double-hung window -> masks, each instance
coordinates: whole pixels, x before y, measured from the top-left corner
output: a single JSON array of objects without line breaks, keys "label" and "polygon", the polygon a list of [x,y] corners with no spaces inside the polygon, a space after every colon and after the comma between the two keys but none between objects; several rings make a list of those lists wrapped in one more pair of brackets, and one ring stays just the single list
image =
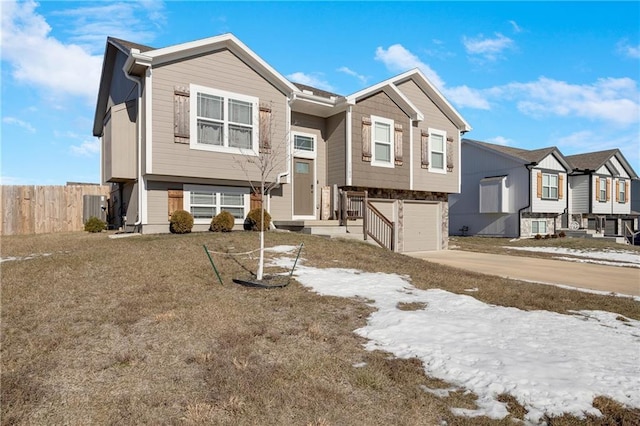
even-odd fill
[{"label": "double-hung window", "polygon": [[372,165],[384,167],[394,167],[394,151],[393,140],[394,124],[393,120],[373,116],[371,117],[372,127],[372,132],[373,152]]},{"label": "double-hung window", "polygon": [[558,174],[553,174],[543,173],[542,178],[542,198],[545,199],[558,200]]},{"label": "double-hung window", "polygon": [[429,129],[429,171],[444,173],[446,172],[445,166],[446,158],[446,133],[442,131],[431,129]]},{"label": "double-hung window", "polygon": [[195,130],[192,134],[191,143],[191,148],[215,151],[247,153],[246,150],[257,152],[258,130],[258,98],[249,96],[192,85],[191,90],[191,111],[195,112],[192,116],[191,128]]},{"label": "double-hung window", "polygon": [[598,201],[602,202],[606,202],[607,196],[607,179],[605,178],[600,178],[599,181],[599,199]]},{"label": "double-hung window", "polygon": [[241,224],[249,210],[249,190],[246,188],[222,187],[218,187],[198,185],[185,185],[184,190],[184,209],[188,211],[193,215],[195,223],[210,223],[211,219],[222,211],[227,211],[233,215],[237,224]]},{"label": "double-hung window", "polygon": [[619,203],[626,203],[626,182],[623,180],[619,180],[618,182],[619,190],[618,188],[619,193],[618,200]]}]

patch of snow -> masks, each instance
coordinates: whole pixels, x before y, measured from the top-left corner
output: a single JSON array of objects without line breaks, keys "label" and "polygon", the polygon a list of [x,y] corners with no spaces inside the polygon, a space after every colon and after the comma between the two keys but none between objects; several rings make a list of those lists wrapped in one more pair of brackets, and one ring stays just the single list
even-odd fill
[{"label": "patch of snow", "polygon": [[430,394],[443,398],[449,397],[450,393],[458,391],[459,389],[451,387],[450,388],[438,389],[430,388],[424,385],[420,385],[419,387],[424,391]]},{"label": "patch of snow", "polygon": [[[623,262],[640,265],[640,253],[628,250],[581,250],[557,247],[504,247],[508,249],[513,250],[536,252],[540,252],[569,255],[594,259],[599,259],[607,261],[614,261]],[[627,264],[623,266],[631,266]]]},{"label": "patch of snow", "polygon": [[629,267],[640,268],[640,264],[629,263],[623,262],[615,262],[599,260],[590,259],[586,258],[582,259],[578,259],[570,257],[553,257],[553,259],[582,263],[600,264],[603,265],[621,267]]},{"label": "patch of snow", "polygon": [[636,301],[640,301],[640,296],[636,296],[625,294],[605,291],[589,289],[579,287],[575,287],[561,284],[538,281],[518,279],[518,281],[535,283],[554,286],[560,288],[576,291],[587,293],[594,294],[609,296],[626,298],[630,298]]},{"label": "patch of snow", "polygon": [[360,363],[356,363],[352,365],[355,368],[362,368],[366,366],[368,364],[365,362],[358,362]]},{"label": "patch of snow", "polygon": [[[630,407],[640,407],[639,379],[640,375],[640,320],[618,321],[615,313],[596,311],[581,311],[570,315],[544,311],[528,311],[486,304],[470,296],[451,293],[440,289],[419,290],[397,274],[367,273],[351,269],[321,269],[300,265],[294,273],[301,284],[322,295],[365,298],[377,310],[369,316],[367,325],[354,332],[368,339],[366,350],[383,350],[401,358],[417,357],[422,360],[425,372],[429,375],[473,392],[478,396],[476,410],[452,409],[458,415],[473,416],[486,415],[493,418],[504,418],[508,413],[505,405],[495,398],[502,393],[512,394],[528,411],[526,421],[539,422],[545,414],[553,416],[569,413],[582,418],[585,413],[600,415],[600,411],[592,406],[593,397],[603,395]],[[422,302],[428,305],[421,311],[401,311],[395,307],[400,303]],[[280,266],[291,265],[294,259],[279,259]]]},{"label": "patch of snow", "polygon": [[288,253],[293,251],[299,249],[299,246],[283,245],[279,245],[281,246],[276,246],[269,248],[265,248],[265,251],[277,253]]},{"label": "patch of snow", "polygon": [[27,256],[21,257],[15,257],[11,256],[3,258],[0,258],[0,263],[3,263],[9,261],[18,261],[36,259],[34,258],[50,256],[53,254],[51,253],[42,253],[40,254],[31,254]]},{"label": "patch of snow", "polygon": [[474,288],[464,289],[465,292],[477,292],[480,290],[476,287]]}]

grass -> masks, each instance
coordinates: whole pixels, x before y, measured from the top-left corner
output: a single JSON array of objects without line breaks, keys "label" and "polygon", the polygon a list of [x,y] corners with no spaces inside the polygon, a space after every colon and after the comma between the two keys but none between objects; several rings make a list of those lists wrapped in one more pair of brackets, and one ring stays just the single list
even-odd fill
[{"label": "grass", "polygon": [[[248,232],[147,236],[110,240],[103,234],[76,233],[2,238],[2,257],[38,255],[30,259],[2,263],[1,360],[1,424],[266,424],[328,425],[345,424],[435,424],[490,425],[513,424],[510,418],[502,420],[456,418],[450,407],[474,408],[474,395],[457,391],[447,398],[438,398],[419,387],[446,388],[451,385],[425,375],[421,363],[417,359],[402,360],[390,358],[388,353],[364,351],[363,340],[352,332],[365,324],[371,308],[362,301],[320,296],[293,282],[285,289],[261,290],[232,285],[231,278],[246,277],[248,269],[255,271],[256,258],[213,256],[226,285],[220,286],[202,249],[204,243],[212,251],[245,252],[258,246],[257,234]],[[466,295],[465,288],[479,288],[472,296],[497,305],[562,312],[579,309],[609,310],[627,318],[640,319],[640,304],[629,299],[589,294],[465,272],[407,257],[354,241],[331,240],[298,234],[268,233],[267,245],[305,245],[302,255],[306,264],[318,267],[344,267],[408,275],[418,288],[441,288]],[[619,424],[633,424],[640,419],[640,411],[628,409],[602,398],[595,401],[606,408],[606,418],[593,420]],[[514,419],[523,417],[522,409],[512,396],[505,395]],[[549,420],[553,424],[581,424],[582,420],[567,416]],[[425,307],[406,304],[402,309],[417,310]]]}]

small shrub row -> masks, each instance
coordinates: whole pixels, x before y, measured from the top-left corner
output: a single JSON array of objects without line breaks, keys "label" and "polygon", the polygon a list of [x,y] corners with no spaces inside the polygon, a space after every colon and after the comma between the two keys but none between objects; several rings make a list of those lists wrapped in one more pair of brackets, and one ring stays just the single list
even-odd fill
[{"label": "small shrub row", "polygon": [[[178,234],[183,234],[191,232],[194,223],[194,219],[190,212],[183,210],[177,210],[171,215],[170,222],[170,232]],[[215,232],[230,232],[233,228],[235,223],[235,219],[233,215],[227,211],[223,210],[211,220],[209,230]],[[244,222],[244,230],[259,231],[262,227],[262,212],[260,208],[255,208],[249,212]],[[271,223],[271,215],[266,211],[264,211],[264,230],[268,230]],[[102,221],[103,225],[99,230],[89,232],[99,232],[107,226]],[[87,224],[93,219],[100,220],[96,218],[91,218]],[[88,230],[86,224],[84,230]]]},{"label": "small shrub row", "polygon": [[101,232],[106,229],[106,222],[102,221],[102,220],[94,216],[91,216],[87,221],[84,226],[84,230],[91,233],[97,233]]},{"label": "small shrub row", "polygon": [[548,234],[544,235],[544,236],[540,234],[537,234],[533,237],[537,240],[543,239],[547,239],[552,238],[550,239],[562,238],[566,237],[566,233],[563,231],[559,232],[561,233]]}]

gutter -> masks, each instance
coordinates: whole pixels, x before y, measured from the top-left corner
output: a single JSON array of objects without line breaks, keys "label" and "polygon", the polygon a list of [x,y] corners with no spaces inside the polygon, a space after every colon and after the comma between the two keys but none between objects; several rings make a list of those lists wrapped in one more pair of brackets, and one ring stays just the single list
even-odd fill
[{"label": "gutter", "polygon": [[532,188],[532,181],[531,172],[532,168],[539,164],[537,162],[533,162],[524,165],[528,172],[528,178],[529,184],[528,195],[529,193],[528,200],[528,204],[520,209],[518,211],[518,238],[522,237],[521,236],[521,219],[522,219],[521,215],[524,210],[531,208]]}]

